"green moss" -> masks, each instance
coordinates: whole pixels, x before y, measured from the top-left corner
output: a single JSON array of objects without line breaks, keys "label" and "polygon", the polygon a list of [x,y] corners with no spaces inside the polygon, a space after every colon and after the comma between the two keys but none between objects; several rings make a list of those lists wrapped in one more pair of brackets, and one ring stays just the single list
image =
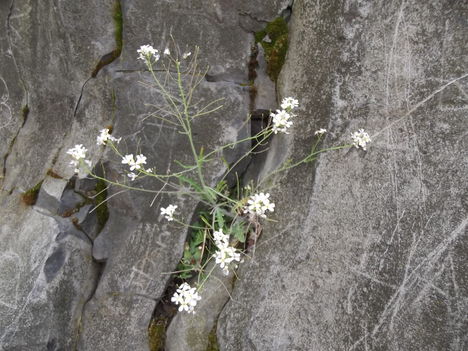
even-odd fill
[{"label": "green moss", "polygon": [[95,190],[96,190],[96,195],[95,199],[96,212],[99,228],[100,231],[103,228],[109,217],[109,213],[107,203],[107,185],[104,180],[98,179]]},{"label": "green moss", "polygon": [[267,64],[267,73],[274,82],[278,79],[279,74],[284,63],[288,47],[288,29],[287,24],[283,18],[279,17],[266,25],[265,29],[255,33],[255,38],[256,42],[261,44],[264,50]]},{"label": "green moss", "polygon": [[208,336],[208,345],[206,351],[219,351],[219,347],[217,339],[216,330],[216,326],[215,326]]},{"label": "green moss", "polygon": [[22,194],[21,197],[22,201],[27,205],[31,206],[35,204],[37,200],[40,189],[42,185],[43,181],[41,181],[33,187]]},{"label": "green moss", "polygon": [[23,105],[22,112],[22,116],[24,121],[26,120],[29,114],[29,107],[30,106],[26,105],[24,107]]},{"label": "green moss", "polygon": [[115,29],[114,36],[115,34],[116,47],[117,52],[118,50],[118,56],[121,53],[123,45],[123,18],[122,9],[121,5],[120,0],[116,0],[113,10],[113,17]]},{"label": "green moss", "polygon": [[149,338],[149,347],[150,351],[162,351],[164,347],[167,322],[166,318],[161,317],[156,319],[151,320],[148,330]]}]

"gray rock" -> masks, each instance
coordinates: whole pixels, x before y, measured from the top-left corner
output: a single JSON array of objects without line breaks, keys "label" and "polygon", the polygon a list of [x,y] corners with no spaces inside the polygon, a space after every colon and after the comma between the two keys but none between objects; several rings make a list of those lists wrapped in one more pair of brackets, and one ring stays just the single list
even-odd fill
[{"label": "gray rock", "polygon": [[[222,309],[230,297],[234,275],[233,271],[228,275],[224,275],[222,271],[219,267],[215,267],[213,272],[204,284],[200,293],[201,299],[196,305],[194,314],[182,312],[176,314],[169,326],[166,333],[165,351],[183,351],[187,350],[196,351],[206,351],[208,347],[210,339],[210,333],[215,331],[217,319]],[[207,271],[213,270],[213,263],[207,266]]]},{"label": "gray rock", "polygon": [[60,200],[60,205],[58,210],[58,214],[62,216],[68,212],[69,213],[74,210],[78,210],[82,206],[85,201],[85,198],[78,193],[76,192],[72,189],[68,189],[64,191]]},{"label": "gray rock", "polygon": [[[115,45],[112,15],[113,0],[107,0],[88,6],[72,1],[64,1],[54,5],[51,1],[38,2],[26,0],[12,0],[9,7],[2,5],[2,26],[7,28],[6,34],[8,46],[3,46],[2,56],[7,58],[2,64],[1,77],[5,76],[5,83],[9,92],[7,105],[14,114],[14,119],[20,121],[19,128],[14,129],[14,135],[6,152],[1,151],[4,158],[4,171],[3,188],[8,191],[18,188],[22,191],[30,188],[43,179],[48,169],[52,167],[59,156],[76,143],[82,143],[90,137],[96,125],[101,126],[102,115],[96,114],[91,118],[79,121],[75,117],[75,110],[79,103],[83,87],[101,56],[109,52]],[[67,164],[62,167],[56,166],[53,171],[64,177],[71,176],[72,170]],[[25,121],[22,110],[26,106],[30,109]],[[79,128],[71,130],[71,126],[78,124]]]},{"label": "gray rock", "polygon": [[257,76],[255,80],[255,86],[257,90],[257,94],[255,100],[255,110],[261,109],[272,110],[274,111],[277,107],[276,96],[276,88],[275,84],[267,74],[267,66],[265,58],[265,54],[262,46],[257,44],[258,51],[257,62],[258,60]]},{"label": "gray rock", "polygon": [[[81,341],[78,347],[79,350],[94,350],[108,348],[108,350],[143,350],[148,349],[148,335],[143,331],[147,331],[153,309],[154,311],[155,301],[150,298],[136,294],[126,293],[115,292],[98,298],[95,296],[86,305],[84,312],[85,319],[83,326],[83,332]],[[125,321],[129,327],[127,330],[123,330],[122,326]],[[93,321],[103,320],[103,325],[99,326]],[[149,311],[145,314],[140,311]]]},{"label": "gray rock", "polygon": [[[76,348],[83,306],[93,293],[100,267],[92,260],[90,239],[67,219],[56,216],[63,190],[73,171],[68,164],[66,150],[75,143],[95,144],[95,132],[102,126],[103,114],[97,114],[86,120],[76,120],[74,111],[79,102],[82,88],[100,57],[114,47],[112,8],[114,1],[110,0],[84,6],[74,1],[45,1],[11,0],[0,3],[0,115],[0,155],[1,159],[0,232],[0,350],[67,350]],[[21,194],[44,180],[36,204],[30,207],[21,202]],[[45,176],[52,167],[54,174],[65,179]]]},{"label": "gray rock", "polygon": [[468,7],[460,2],[426,1],[389,2],[383,1],[344,2],[336,1],[323,2],[304,0],[294,2],[287,60],[280,78],[280,96],[298,96],[301,106],[292,134],[274,139],[265,171],[288,158],[296,159],[306,154],[314,141],[313,132],[320,128],[328,129],[324,147],[349,143],[351,133],[362,127],[371,134],[373,141],[367,152],[353,148],[321,155],[314,167],[307,165],[290,171],[278,180],[270,191],[276,204],[274,224],[266,223],[253,262],[242,265],[233,293],[234,302],[227,303],[218,323],[218,339],[222,350],[460,350],[468,348],[466,271],[467,181],[466,135],[467,43],[467,23]]},{"label": "gray rock", "polygon": [[[0,232],[2,239],[0,260],[2,268],[0,275],[0,344],[3,350],[67,350],[76,347],[82,312],[85,303],[92,293],[95,287],[98,269],[91,256],[91,243],[81,232],[81,236],[70,222],[68,226],[51,217],[11,200],[3,201],[3,215],[16,219],[1,226]],[[15,233],[16,237],[11,237],[10,233]]]}]

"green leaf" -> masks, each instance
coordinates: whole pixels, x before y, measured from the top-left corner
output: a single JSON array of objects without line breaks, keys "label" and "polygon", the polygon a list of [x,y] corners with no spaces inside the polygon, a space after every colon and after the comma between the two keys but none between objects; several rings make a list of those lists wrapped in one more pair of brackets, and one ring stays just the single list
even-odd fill
[{"label": "green leaf", "polygon": [[174,160],[174,162],[180,166],[185,169],[191,169],[195,167],[193,166],[186,165],[177,160]]},{"label": "green leaf", "polygon": [[208,217],[202,216],[200,216],[200,219],[207,227],[211,227],[211,224],[207,218]]},{"label": "green leaf", "polygon": [[228,183],[224,180],[222,181],[221,181],[216,185],[215,190],[221,193],[226,190],[227,184]]},{"label": "green leaf", "polygon": [[204,233],[201,231],[197,231],[191,243],[192,244],[195,246],[198,246],[203,243],[204,239]]},{"label": "green leaf", "polygon": [[207,186],[205,186],[203,194],[207,201],[212,203],[216,201],[217,197],[217,195],[215,191],[211,188]]},{"label": "green leaf", "polygon": [[192,272],[182,272],[178,274],[178,277],[181,279],[188,279],[192,277]]},{"label": "green leaf", "polygon": [[180,181],[188,184],[194,188],[197,192],[203,193],[203,189],[202,188],[197,182],[190,178],[180,175],[178,176],[177,176]]},{"label": "green leaf", "polygon": [[242,243],[244,243],[246,239],[246,230],[243,224],[242,223],[236,222],[232,227],[231,231],[235,238],[241,242]]},{"label": "green leaf", "polygon": [[223,215],[220,209],[218,208],[216,208],[215,211],[216,221],[218,225],[218,228],[223,228],[225,223]]},{"label": "green leaf", "polygon": [[184,250],[182,262],[185,263],[186,263],[190,262],[192,258],[192,254],[191,253],[190,248],[187,248]]},{"label": "green leaf", "polygon": [[197,261],[199,261],[201,256],[201,249],[200,251],[197,247],[196,250],[193,255],[193,258]]}]

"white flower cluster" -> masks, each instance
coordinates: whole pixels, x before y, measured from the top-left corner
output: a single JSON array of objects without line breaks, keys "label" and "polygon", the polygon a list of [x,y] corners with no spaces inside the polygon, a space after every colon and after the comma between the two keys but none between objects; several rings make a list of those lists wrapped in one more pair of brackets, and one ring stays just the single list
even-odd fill
[{"label": "white flower cluster", "polygon": [[371,142],[371,139],[367,132],[366,132],[362,129],[361,129],[356,132],[354,132],[351,136],[353,141],[353,145],[357,148],[361,147],[364,150],[366,150],[366,145]]},{"label": "white flower cluster", "polygon": [[97,137],[97,145],[105,145],[108,140],[109,140],[118,144],[121,140],[121,138],[116,138],[109,134],[110,130],[107,128],[105,128],[101,130],[100,133]]},{"label": "white flower cluster", "polygon": [[287,110],[291,110],[296,108],[300,105],[299,104],[298,100],[291,97],[288,97],[283,99],[281,104],[281,108]]},{"label": "white flower cluster", "polygon": [[191,288],[189,284],[183,282],[178,288],[170,300],[177,305],[180,305],[178,309],[179,312],[183,311],[187,311],[189,313],[195,313],[194,308],[199,300],[201,299],[200,295],[197,293],[196,288]]},{"label": "white flower cluster", "polygon": [[291,111],[299,106],[298,100],[291,97],[283,99],[281,104],[282,110],[277,110],[276,113],[271,113],[272,121],[273,124],[272,129],[275,134],[282,132],[288,134],[287,129],[291,127],[292,123],[291,118],[296,116]]},{"label": "white flower cluster", "polygon": [[173,221],[173,216],[178,206],[176,205],[170,205],[166,208],[162,208],[161,206],[161,214],[165,216],[165,218],[169,221]]},{"label": "white flower cluster", "polygon": [[157,49],[155,49],[150,45],[143,45],[136,51],[139,55],[138,59],[142,60],[146,62],[154,60],[155,62],[159,60],[160,56]]},{"label": "white flower cluster", "polygon": [[83,163],[89,167],[90,169],[92,165],[91,161],[85,159],[87,150],[82,144],[78,144],[73,148],[70,149],[66,152],[74,159],[69,164],[76,168],[74,170],[75,174],[80,172],[80,167]]},{"label": "white flower cluster", "polygon": [[229,274],[229,264],[234,261],[240,262],[240,253],[233,247],[229,245],[229,235],[223,233],[222,228],[218,231],[214,231],[213,236],[215,243],[218,249],[213,255],[215,259],[216,264],[219,264],[222,269],[224,274],[227,275]]},{"label": "white flower cluster", "polygon": [[320,129],[316,131],[315,131],[314,135],[318,136],[316,135],[319,135],[320,136],[326,133],[327,131],[328,130],[322,128]]},{"label": "white flower cluster", "polygon": [[291,127],[292,123],[290,120],[292,116],[291,114],[284,110],[277,110],[276,113],[271,113],[272,120],[273,124],[272,131],[276,134],[279,132],[283,132],[288,135],[287,129]]},{"label": "white flower cluster", "polygon": [[254,215],[258,215],[263,218],[266,218],[266,211],[274,212],[275,204],[269,200],[270,194],[268,193],[259,193],[251,196],[245,209],[244,208],[244,213],[249,213]]},{"label": "white flower cluster", "polygon": [[[147,64],[153,62],[151,61],[158,62],[161,57],[159,51],[152,46],[150,45],[142,45],[137,51],[138,55],[139,53],[138,59],[145,61]],[[167,46],[162,53],[165,56],[170,56],[171,54],[170,50]],[[192,53],[190,52],[186,52],[182,54],[182,59],[187,59]]]},{"label": "white flower cluster", "polygon": [[122,159],[122,163],[124,164],[128,164],[130,166],[130,170],[131,172],[126,175],[132,180],[132,181],[136,179],[137,175],[137,174],[133,173],[132,171],[137,170],[141,170],[143,164],[146,164],[146,159],[148,158],[142,154],[136,155],[136,161],[134,158],[133,154],[127,154],[129,155],[125,155]]}]

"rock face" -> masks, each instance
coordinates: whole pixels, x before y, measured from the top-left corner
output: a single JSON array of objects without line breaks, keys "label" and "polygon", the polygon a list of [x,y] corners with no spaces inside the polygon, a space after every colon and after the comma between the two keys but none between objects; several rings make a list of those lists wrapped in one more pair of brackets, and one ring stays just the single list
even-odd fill
[{"label": "rock face", "polygon": [[[205,103],[223,97],[223,109],[194,125],[197,148],[203,145],[208,149],[245,137],[251,131],[246,121],[249,107],[248,64],[253,37],[252,32],[274,18],[288,5],[289,1],[252,2],[198,1],[171,2],[142,0],[134,2],[109,0],[83,5],[75,1],[47,1],[11,0],[0,3],[1,28],[0,35],[0,104],[1,210],[0,245],[2,268],[0,278],[0,348],[7,350],[27,349],[32,350],[144,350],[148,348],[147,328],[156,304],[166,287],[169,277],[160,273],[173,271],[181,255],[186,236],[186,230],[167,224],[159,215],[159,207],[178,203],[181,218],[187,220],[192,217],[197,203],[173,194],[156,197],[152,194],[123,192],[118,188],[107,189],[109,218],[103,229],[98,209],[93,211],[98,184],[86,181],[69,180],[73,173],[66,150],[78,143],[85,146],[97,171],[115,180],[119,178],[120,160],[96,144],[96,135],[101,128],[112,125],[114,135],[123,137],[122,152],[146,154],[149,166],[166,171],[174,160],[187,161],[190,149],[182,136],[169,125],[147,117],[154,109],[146,104],[158,105],[162,100],[156,89],[140,84],[151,80],[142,62],[136,60],[138,46],[150,43],[161,51],[175,42],[182,52],[201,46],[201,67],[211,67],[195,98]],[[205,177],[213,184],[224,171],[224,164],[212,164]],[[225,153],[228,163],[248,145]],[[143,181],[144,185],[157,192],[161,185]],[[30,194],[32,200],[25,201],[21,194]]]},{"label": "rock face", "polygon": [[[214,338],[216,331],[216,322],[221,311],[229,299],[232,288],[234,273],[230,272],[228,275],[224,275],[219,267],[216,267],[211,275],[205,283],[201,292],[201,299],[197,304],[195,314],[183,313],[178,313],[172,320],[167,330],[166,335],[165,350],[170,351],[183,351],[187,350],[196,351],[202,351],[211,350],[214,346]],[[208,269],[209,272],[213,269],[214,261]]]},{"label": "rock face", "polygon": [[467,23],[468,6],[461,2],[431,1],[327,1],[297,0],[294,4],[290,26],[290,48],[280,79],[280,96],[298,96],[303,105],[290,136],[274,140],[266,165],[266,169],[288,158],[298,158],[309,150],[315,129],[324,128],[329,130],[323,147],[349,143],[351,133],[363,127],[373,138],[367,152],[353,148],[321,155],[314,168],[304,165],[284,175],[271,192],[276,203],[275,216],[279,223],[266,224],[253,262],[242,265],[233,293],[233,301],[228,303],[218,322],[218,338],[222,350],[460,350],[468,348],[466,329],[468,325],[467,252],[467,197],[466,119],[468,79]]},{"label": "rock face", "polygon": [[[468,106],[468,7],[463,1],[328,1],[296,0],[292,9],[287,59],[275,89],[280,97],[297,96],[302,104],[291,134],[274,136],[269,152],[252,161],[246,177],[263,176],[289,158],[295,159],[307,154],[318,128],[328,129],[323,147],[349,143],[351,133],[363,127],[374,139],[367,152],[355,148],[321,154],[315,165],[304,165],[277,178],[271,192],[278,222],[266,222],[252,259],[241,264],[230,301],[227,291],[216,294],[220,280],[209,281],[198,317],[177,314],[168,330],[166,348],[173,350],[203,350],[216,322],[220,350],[463,350],[468,348],[467,209],[466,110]],[[249,135],[251,126],[245,123],[250,108],[263,110],[275,107],[274,87],[265,72],[257,72],[258,100],[249,101],[251,49],[255,32],[280,15],[289,19],[291,0],[226,1],[106,0],[84,4],[74,0],[53,1],[9,0],[0,3],[0,350],[148,350],[148,324],[170,278],[165,272],[173,271],[182,253],[187,231],[162,219],[158,208],[177,203],[180,219],[192,219],[197,202],[180,194],[131,192],[74,176],[66,150],[78,143],[85,145],[97,173],[122,182],[120,159],[95,142],[99,130],[111,124],[115,136],[122,137],[121,152],[146,154],[149,166],[165,172],[175,159],[188,162],[191,152],[185,139],[170,125],[149,116],[163,101],[136,52],[140,45],[151,44],[161,51],[176,44],[182,53],[200,46],[201,67],[210,66],[195,98],[205,103],[222,96],[224,108],[193,126],[197,147],[213,148]],[[205,173],[209,182],[215,184],[226,168],[222,163],[212,163]],[[143,179],[132,184],[160,191],[163,186]],[[243,145],[223,155],[229,163],[248,146]],[[223,283],[230,289],[230,277]]]}]

